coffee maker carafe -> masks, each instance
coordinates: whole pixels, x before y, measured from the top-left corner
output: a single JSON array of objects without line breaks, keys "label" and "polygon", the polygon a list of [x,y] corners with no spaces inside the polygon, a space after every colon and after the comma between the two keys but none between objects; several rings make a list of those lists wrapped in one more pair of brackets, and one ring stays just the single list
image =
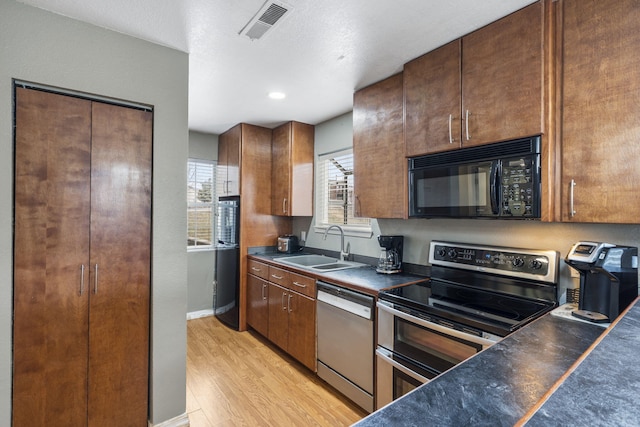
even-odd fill
[{"label": "coffee maker carafe", "polygon": [[572,312],[573,316],[596,323],[605,323],[612,322],[638,295],[638,251],[636,247],[617,246],[608,243],[578,242],[571,249],[565,260],[568,265],[576,269],[580,274],[580,283],[578,309]]},{"label": "coffee maker carafe", "polygon": [[375,270],[379,273],[390,274],[401,272],[403,245],[403,236],[380,235],[378,238],[378,243],[382,249],[380,255],[377,269]]}]

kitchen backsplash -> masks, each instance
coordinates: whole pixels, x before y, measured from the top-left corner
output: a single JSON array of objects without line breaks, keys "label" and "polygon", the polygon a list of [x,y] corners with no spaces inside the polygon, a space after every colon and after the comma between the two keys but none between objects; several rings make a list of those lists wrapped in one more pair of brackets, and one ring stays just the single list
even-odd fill
[{"label": "kitchen backsplash", "polygon": [[[380,249],[376,239],[377,234],[405,235],[403,261],[414,264],[427,265],[429,241],[437,240],[534,249],[548,249],[558,251],[562,260],[576,241],[608,242],[621,245],[640,246],[640,225],[582,224],[546,223],[535,221],[485,220],[461,219],[425,219],[391,220],[381,219],[373,222],[374,236],[369,239],[346,237],[346,241],[351,242],[351,252],[360,255],[377,257]],[[314,235],[312,218],[295,218],[293,230],[298,236],[303,229],[307,234],[308,246],[324,249],[334,250],[335,242],[328,239],[324,242],[321,235]],[[559,268],[559,284],[562,296],[565,290],[576,287],[576,281],[572,279],[570,268],[562,261]]]}]

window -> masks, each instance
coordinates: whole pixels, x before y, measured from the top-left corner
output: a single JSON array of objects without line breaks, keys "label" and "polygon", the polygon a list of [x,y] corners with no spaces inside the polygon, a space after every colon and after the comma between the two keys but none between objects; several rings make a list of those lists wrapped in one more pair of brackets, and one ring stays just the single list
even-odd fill
[{"label": "window", "polygon": [[369,218],[354,217],[354,185],[353,162],[353,153],[350,149],[319,156],[317,164],[317,184],[318,182],[316,205],[316,226],[322,228],[331,225],[336,224],[352,230],[360,229],[369,232],[371,228],[371,222]]},{"label": "window", "polygon": [[214,212],[214,201],[216,196],[214,193],[215,184],[214,179],[215,162],[204,160],[189,159],[188,164],[187,189],[187,204],[188,208],[187,217],[187,249],[207,249],[212,247],[214,240],[213,228]]}]

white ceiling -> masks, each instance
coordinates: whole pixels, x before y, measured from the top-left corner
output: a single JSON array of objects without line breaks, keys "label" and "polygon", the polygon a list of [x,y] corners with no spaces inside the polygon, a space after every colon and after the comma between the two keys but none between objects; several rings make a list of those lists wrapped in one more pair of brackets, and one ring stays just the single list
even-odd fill
[{"label": "white ceiling", "polygon": [[[19,0],[27,4],[189,53],[189,129],[218,134],[240,122],[272,127],[290,120],[316,124],[351,110],[354,91],[401,71],[403,63],[535,1],[528,0],[284,0],[291,8],[289,13],[260,39],[253,41],[238,33],[264,4],[264,0]],[[282,91],[288,95],[283,101],[273,101],[266,96],[271,91]]]}]

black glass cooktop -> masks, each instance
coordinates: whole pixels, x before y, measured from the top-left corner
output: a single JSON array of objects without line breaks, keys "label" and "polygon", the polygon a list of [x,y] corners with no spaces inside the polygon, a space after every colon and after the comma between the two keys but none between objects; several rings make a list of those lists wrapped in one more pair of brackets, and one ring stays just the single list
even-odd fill
[{"label": "black glass cooktop", "polygon": [[432,277],[430,283],[420,283],[392,289],[380,293],[379,298],[407,308],[416,312],[439,317],[467,325],[488,332],[504,336],[555,307],[555,302],[531,297],[532,295],[545,294],[547,290],[540,290],[537,284],[479,274],[476,278],[474,274],[463,272],[469,286]]}]

